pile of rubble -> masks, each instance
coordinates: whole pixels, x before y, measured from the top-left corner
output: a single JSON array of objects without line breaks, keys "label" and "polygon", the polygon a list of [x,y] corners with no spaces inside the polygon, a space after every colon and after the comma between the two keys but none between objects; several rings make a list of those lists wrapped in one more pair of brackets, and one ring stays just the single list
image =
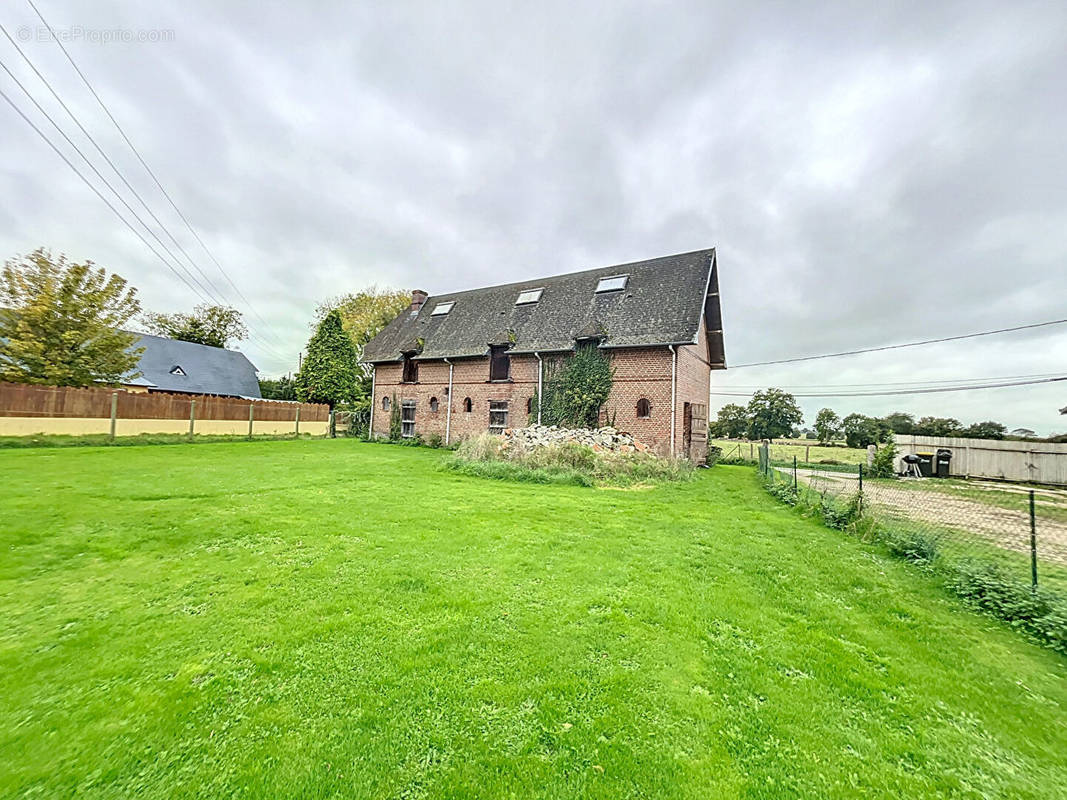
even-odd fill
[{"label": "pile of rubble", "polygon": [[597,429],[571,429],[536,424],[527,427],[506,429],[503,433],[507,448],[516,448],[525,451],[548,445],[572,442],[588,446],[598,452],[610,451],[621,452],[649,452],[649,448],[634,438],[632,434],[619,431],[612,427],[605,427]]}]

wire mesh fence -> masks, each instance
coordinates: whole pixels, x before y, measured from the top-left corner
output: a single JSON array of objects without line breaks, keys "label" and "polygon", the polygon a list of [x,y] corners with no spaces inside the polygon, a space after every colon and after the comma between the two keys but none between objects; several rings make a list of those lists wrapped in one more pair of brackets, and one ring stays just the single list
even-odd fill
[{"label": "wire mesh fence", "polygon": [[862,464],[846,471],[839,466],[775,458],[774,446],[767,446],[759,465],[769,484],[795,492],[797,502],[824,509],[861,515],[895,553],[914,561],[946,567],[984,570],[1018,584],[1026,583],[1035,591],[1039,588],[1067,597],[1067,490],[989,481],[917,477],[871,478]]}]

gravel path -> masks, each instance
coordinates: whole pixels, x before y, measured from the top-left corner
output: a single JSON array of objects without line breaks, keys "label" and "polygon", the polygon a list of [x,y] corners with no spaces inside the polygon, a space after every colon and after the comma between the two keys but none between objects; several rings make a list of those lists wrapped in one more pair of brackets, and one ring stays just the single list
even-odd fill
[{"label": "gravel path", "polygon": [[[1003,548],[1028,553],[1030,548],[1030,521],[1028,512],[1003,508],[938,491],[935,487],[916,489],[869,482],[864,485],[865,500],[897,516],[972,533]],[[1038,556],[1067,566],[1067,524],[1039,516],[1037,523]],[[800,469],[797,477],[815,490],[836,496],[855,493],[858,489],[858,477],[845,473],[834,473]],[[779,468],[780,472],[791,476],[792,470]],[[996,489],[1003,491],[1007,486],[997,484]]]}]

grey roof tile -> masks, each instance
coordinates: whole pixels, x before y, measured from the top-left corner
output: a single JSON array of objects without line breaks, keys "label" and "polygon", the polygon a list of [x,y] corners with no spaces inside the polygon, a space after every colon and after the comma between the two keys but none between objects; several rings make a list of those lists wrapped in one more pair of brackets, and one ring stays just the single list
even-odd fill
[{"label": "grey roof tile", "polygon": [[[364,348],[365,362],[394,362],[417,341],[422,341],[419,360],[486,355],[490,342],[497,342],[505,331],[514,343],[512,352],[557,351],[573,349],[576,338],[598,329],[604,332],[603,347],[677,344],[695,342],[704,308],[705,296],[715,259],[714,248],[670,256],[484,288],[429,297],[416,315],[406,309]],[[630,276],[624,289],[599,293],[594,290],[601,278],[624,274]],[[544,288],[539,302],[516,306],[519,291],[536,288]],[[438,303],[455,302],[449,314],[433,316],[431,312]]]}]

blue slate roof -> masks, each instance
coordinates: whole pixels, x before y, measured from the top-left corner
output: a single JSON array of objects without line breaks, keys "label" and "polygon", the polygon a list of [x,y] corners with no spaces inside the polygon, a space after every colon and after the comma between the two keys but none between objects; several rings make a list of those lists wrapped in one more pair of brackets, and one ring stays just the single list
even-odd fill
[{"label": "blue slate roof", "polygon": [[145,347],[138,368],[142,375],[127,382],[128,385],[144,386],[158,391],[179,392],[259,398],[261,396],[255,367],[244,354],[236,351],[145,334],[135,333],[138,338],[133,347]]}]

